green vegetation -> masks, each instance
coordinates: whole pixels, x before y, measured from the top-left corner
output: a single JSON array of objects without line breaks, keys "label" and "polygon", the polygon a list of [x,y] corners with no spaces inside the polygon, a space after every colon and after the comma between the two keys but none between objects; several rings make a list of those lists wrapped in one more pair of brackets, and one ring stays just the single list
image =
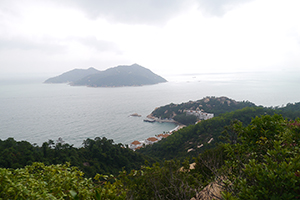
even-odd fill
[{"label": "green vegetation", "polygon": [[198,120],[196,116],[192,115],[187,115],[184,113],[182,114],[180,114],[173,117],[174,120],[182,124],[186,125],[190,125],[195,124]]},{"label": "green vegetation", "polygon": [[185,112],[187,110],[201,110],[208,113],[212,113],[216,116],[220,115],[220,114],[233,111],[247,107],[257,107],[253,103],[246,101],[238,102],[234,100],[230,99],[226,97],[206,97],[202,99],[195,101],[190,101],[186,103],[179,104],[175,104],[171,103],[171,104],[160,107],[154,110],[151,115],[155,117],[164,119],[165,118],[171,118],[183,124],[187,125],[194,124],[197,120],[197,118],[193,116],[187,116]]},{"label": "green vegetation", "polygon": [[70,167],[70,163],[46,166],[42,163],[33,163],[33,164],[20,169],[10,169],[0,168],[0,199],[94,199],[98,200],[105,199],[125,199],[126,195],[125,191],[119,192],[119,189],[115,185],[120,185],[119,181],[116,178],[113,185],[105,181],[100,181],[101,178],[106,180],[107,176],[97,174],[93,180],[90,178],[88,179],[83,177],[83,173],[75,167]]},{"label": "green vegetation", "polygon": [[288,103],[285,107],[281,107],[281,108],[277,107],[273,108],[277,111],[277,113],[284,115],[282,116],[287,116],[292,119],[295,119],[300,116],[300,102],[296,103]]},{"label": "green vegetation", "polygon": [[0,191],[0,197],[3,199],[57,199],[62,198],[69,199],[73,199],[73,197],[92,199],[93,194],[92,187],[92,183],[91,179],[83,178],[83,173],[79,171],[74,167],[70,168],[69,164],[61,165],[54,165],[46,166],[42,163],[34,163],[31,165],[29,165],[24,168],[14,170],[10,169],[0,168],[0,182],[1,186]]},{"label": "green vegetation", "polygon": [[[223,139],[226,143],[220,143],[214,148],[199,154],[195,160],[195,169],[188,170],[188,167],[181,171],[176,171],[181,175],[174,178],[172,167],[169,168],[170,175],[165,175],[165,171],[169,167],[164,165],[155,171],[155,165],[151,168],[152,172],[151,175],[156,177],[148,177],[148,174],[143,176],[148,179],[138,183],[139,191],[151,191],[142,198],[159,199],[158,197],[162,197],[167,200],[169,196],[174,199],[188,199],[192,197],[186,198],[179,195],[186,194],[189,189],[198,191],[198,193],[193,195],[204,197],[210,196],[212,198],[215,194],[218,198],[231,200],[236,199],[296,199],[300,198],[300,150],[299,146],[300,134],[300,120],[292,121],[283,118],[282,116],[276,114],[274,115],[263,115],[253,118],[251,122],[248,126],[243,126],[242,122],[236,121],[227,127],[223,133]],[[175,191],[167,190],[168,186],[163,185],[169,177],[176,179],[180,179],[181,185],[172,184],[177,192],[177,198],[171,195]],[[205,194],[203,189],[208,185],[212,186],[208,192]],[[146,173],[141,170],[133,174]],[[174,160],[171,166],[176,166]],[[141,179],[137,178],[132,181],[134,182]],[[149,182],[152,178],[157,180]],[[171,183],[177,183],[174,179]],[[161,194],[161,196],[154,196],[157,194]],[[187,163],[182,163],[183,167]],[[195,179],[190,177],[196,177]]]},{"label": "green vegetation", "polygon": [[232,145],[228,144],[224,145],[227,156],[226,163],[222,169],[223,175],[230,184],[226,185],[224,194],[227,199],[300,199],[300,150],[299,146],[300,134],[300,120],[292,121],[285,120],[282,116],[277,115],[271,116],[267,115],[260,118],[256,117],[249,126],[243,127],[241,123],[237,123],[232,126],[233,131],[237,132],[239,137],[237,143]]},{"label": "green vegetation", "polygon": [[[208,149],[214,148],[218,142],[222,141],[219,137],[224,130],[224,127],[230,124],[234,120],[238,120],[246,124],[250,123],[252,118],[263,115],[268,114],[273,114],[276,112],[272,109],[270,109],[259,107],[251,107],[249,108],[244,108],[233,112],[227,113],[222,114],[209,120],[202,121],[202,122],[195,125],[191,125],[180,130],[174,133],[167,138],[159,142],[141,149],[137,150],[137,152],[154,157],[160,160],[169,159],[184,159],[188,157],[191,158],[196,156],[200,153]],[[208,141],[212,138],[214,139],[208,145]],[[187,151],[190,149],[194,149],[189,152]]]},{"label": "green vegetation", "polygon": [[[221,114],[213,118],[182,129],[159,142],[134,152],[105,138],[86,139],[82,148],[75,148],[58,140],[57,144],[52,141],[44,142],[41,148],[24,141],[18,142],[11,138],[0,142],[0,165],[0,199],[142,199],[190,199],[195,196],[199,199],[210,198],[231,200],[244,199],[300,199],[300,119],[296,118],[299,112],[300,104],[296,103],[280,108],[249,107]],[[154,164],[154,160],[160,161]]]},{"label": "green vegetation", "polygon": [[83,142],[83,148],[76,148],[60,140],[55,143],[51,140],[43,143],[41,147],[33,145],[25,141],[17,142],[12,137],[4,141],[0,140],[0,167],[5,168],[20,168],[33,163],[34,162],[42,162],[47,165],[56,164],[62,164],[66,162],[71,162],[72,166],[76,166],[85,173],[86,177],[93,177],[96,173],[107,174],[116,174],[123,169],[129,171],[133,169],[139,169],[141,165],[145,163],[146,157],[149,162],[153,162],[153,159],[144,156],[125,147],[121,144],[113,144],[113,140],[109,140],[105,137],[101,138],[98,137],[94,139],[88,139]]}]

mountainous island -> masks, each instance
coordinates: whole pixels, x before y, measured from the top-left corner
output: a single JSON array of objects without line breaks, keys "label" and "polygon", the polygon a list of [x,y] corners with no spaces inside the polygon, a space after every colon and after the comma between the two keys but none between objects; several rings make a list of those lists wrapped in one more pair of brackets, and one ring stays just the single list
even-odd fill
[{"label": "mountainous island", "polygon": [[96,73],[100,73],[100,71],[95,69],[91,67],[92,68],[86,69],[74,69],[70,71],[64,73],[58,76],[47,79],[44,83],[71,83],[75,81],[79,80],[89,75],[96,74]]},{"label": "mountainous island", "polygon": [[104,71],[100,71],[93,68],[86,69],[75,69],[68,72],[62,74],[56,77],[50,78],[45,81],[45,83],[68,83],[73,86],[79,86],[102,87],[110,87],[133,86],[138,86],[156,84],[160,83],[167,82],[167,80],[160,76],[152,72],[152,71],[137,64],[134,64],[129,66],[123,65],[111,68]]}]

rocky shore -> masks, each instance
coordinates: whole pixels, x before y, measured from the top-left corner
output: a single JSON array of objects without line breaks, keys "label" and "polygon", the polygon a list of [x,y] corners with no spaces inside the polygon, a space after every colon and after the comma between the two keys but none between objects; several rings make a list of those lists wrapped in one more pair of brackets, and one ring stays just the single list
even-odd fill
[{"label": "rocky shore", "polygon": [[128,116],[136,117],[140,117],[142,116],[136,113],[134,113]]}]

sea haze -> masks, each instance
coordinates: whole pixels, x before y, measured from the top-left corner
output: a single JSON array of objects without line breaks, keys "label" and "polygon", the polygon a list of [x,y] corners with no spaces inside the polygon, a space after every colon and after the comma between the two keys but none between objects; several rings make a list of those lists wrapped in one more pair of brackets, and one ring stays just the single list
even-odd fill
[{"label": "sea haze", "polygon": [[[56,140],[60,137],[66,142],[79,147],[86,138],[105,137],[112,139],[117,143],[129,144],[134,140],[142,140],[147,138],[175,128],[176,124],[164,123],[147,123],[142,120],[157,107],[172,103],[179,103],[201,99],[207,96],[225,96],[239,101],[248,100],[258,105],[269,106],[279,106],[300,101],[300,95],[298,90],[300,83],[297,73],[279,72],[270,73],[246,73],[224,74],[196,74],[164,77],[170,82],[153,85],[136,87],[95,88],[80,86],[70,86],[66,84],[45,84],[34,81],[16,82],[0,81],[0,139],[4,140],[10,137],[20,140],[24,140],[40,145],[50,139]],[[128,117],[134,113],[138,113],[143,117]]]}]

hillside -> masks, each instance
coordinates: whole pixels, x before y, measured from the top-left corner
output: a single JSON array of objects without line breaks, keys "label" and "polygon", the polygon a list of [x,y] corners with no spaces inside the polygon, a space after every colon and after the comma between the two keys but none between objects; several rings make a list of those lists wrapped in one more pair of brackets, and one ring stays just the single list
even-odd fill
[{"label": "hillside", "polygon": [[203,152],[208,149],[214,148],[217,143],[221,141],[219,137],[223,134],[221,133],[226,130],[225,127],[230,125],[234,120],[242,121],[245,125],[249,124],[252,118],[266,114],[270,114],[271,115],[275,113],[274,109],[270,109],[259,107],[250,107],[222,114],[211,119],[203,121],[195,125],[190,125],[175,132],[167,138],[160,141],[144,148],[137,150],[137,152],[163,160],[176,159],[174,158],[180,159],[191,158]]},{"label": "hillside", "polygon": [[198,120],[200,120],[195,117],[186,115],[187,110],[201,111],[214,114],[215,117],[223,113],[233,111],[247,107],[255,107],[255,104],[248,101],[237,101],[230,99],[226,97],[206,97],[202,99],[195,101],[190,101],[185,103],[177,104],[172,103],[168,105],[162,106],[155,109],[149,116],[151,118],[157,118],[166,119],[164,118],[172,119],[186,125],[193,124]]},{"label": "hillside", "polygon": [[88,68],[90,69],[74,69],[70,71],[64,73],[58,76],[47,79],[44,83],[68,83],[76,81],[89,75],[97,73],[99,73],[101,72],[93,68]]},{"label": "hillside", "polygon": [[90,75],[83,78],[72,83],[72,85],[81,85],[95,87],[110,87],[131,86],[135,86],[148,85],[166,82],[164,78],[155,74],[151,71],[137,64],[135,64],[128,66],[119,66],[112,68],[110,68],[100,73]]},{"label": "hillside", "polygon": [[48,142],[44,142],[41,147],[33,145],[26,141],[15,141],[12,137],[5,140],[0,140],[0,168],[21,168],[34,162],[42,162],[48,165],[53,164],[62,164],[69,161],[72,165],[77,167],[85,173],[86,177],[93,177],[96,173],[109,174],[116,174],[121,170],[125,170],[138,169],[144,163],[146,159],[151,163],[152,158],[147,158],[138,153],[126,148],[121,144],[114,144],[113,140],[104,137],[102,138],[97,137],[94,139],[87,139],[83,141],[83,147],[77,148],[64,142],[60,139],[56,141],[50,140]]},{"label": "hillside", "polygon": [[[217,113],[214,118],[208,120],[204,120],[194,125],[190,125],[175,132],[166,138],[150,146],[149,145],[136,151],[149,156],[154,157],[160,160],[179,159],[191,158],[205,151],[205,150],[214,148],[219,142],[225,142],[220,137],[231,125],[235,121],[239,121],[246,125],[250,123],[252,119],[259,116],[279,114],[288,119],[293,120],[300,117],[300,103],[290,103],[283,107],[268,108],[260,106],[256,106],[252,103],[248,102],[239,102],[223,97],[218,98],[214,97],[210,98],[207,97],[203,99],[193,102],[184,103],[179,105],[171,104],[167,106],[156,109],[152,114],[153,115],[160,116],[158,111],[165,112],[171,110],[176,113],[179,108],[184,109],[184,108],[189,109],[194,108],[199,105],[205,108],[210,112]],[[233,138],[238,136],[231,133]],[[224,111],[228,109],[228,113]],[[217,107],[221,109],[216,110]],[[238,109],[240,107],[243,109]]]}]

